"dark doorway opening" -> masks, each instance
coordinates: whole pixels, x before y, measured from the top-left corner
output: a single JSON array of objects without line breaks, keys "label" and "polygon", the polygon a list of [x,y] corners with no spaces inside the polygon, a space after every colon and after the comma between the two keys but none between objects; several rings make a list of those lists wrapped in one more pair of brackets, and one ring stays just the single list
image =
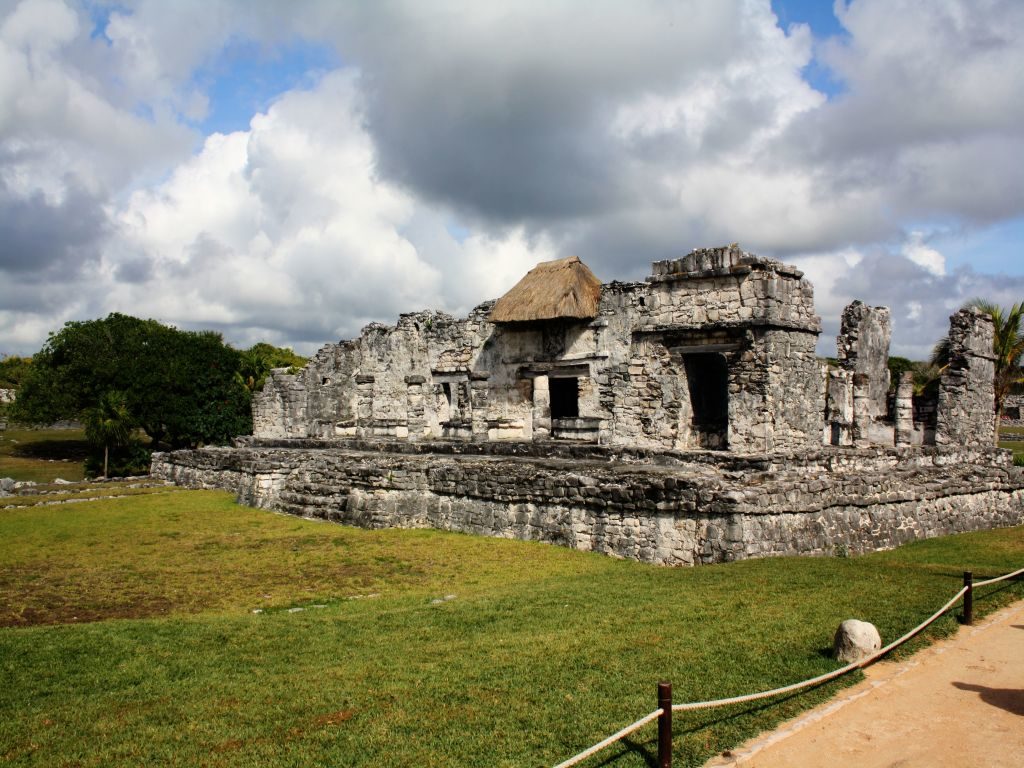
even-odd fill
[{"label": "dark doorway opening", "polygon": [[579,394],[578,379],[574,377],[549,378],[550,407],[552,419],[575,418],[579,417]]},{"label": "dark doorway opening", "polygon": [[728,368],[726,360],[720,353],[697,353],[683,356],[692,413],[692,425],[698,444],[702,447],[714,449],[723,449],[727,447],[728,422]]}]

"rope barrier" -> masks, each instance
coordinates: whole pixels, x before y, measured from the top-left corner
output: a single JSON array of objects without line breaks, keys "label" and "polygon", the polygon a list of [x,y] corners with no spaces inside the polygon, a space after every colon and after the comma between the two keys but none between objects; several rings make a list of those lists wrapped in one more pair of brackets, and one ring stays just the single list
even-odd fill
[{"label": "rope barrier", "polygon": [[[896,640],[867,657],[843,667],[810,679],[771,690],[722,699],[675,704],[670,707],[671,711],[689,711],[727,706],[769,698],[815,686],[839,677],[851,671],[868,666],[909,640],[935,621],[967,593],[971,588],[964,586],[934,614]],[[661,707],[584,751],[555,766],[554,768],[570,768],[661,716],[665,711]],[[1024,574],[1024,567],[1008,574],[972,584],[972,589],[1012,578]]]},{"label": "rope barrier", "polygon": [[976,588],[1012,578],[1024,574],[1024,568],[1005,575],[982,581],[974,582],[973,587]]},{"label": "rope barrier", "polygon": [[663,714],[664,710],[660,708],[630,725],[624,728],[595,745],[559,764],[554,768],[567,768],[577,764],[615,742],[623,738],[641,727],[658,718]]},{"label": "rope barrier", "polygon": [[699,709],[720,707],[768,698],[820,684],[843,675],[855,669],[862,668],[869,665],[918,633],[936,620],[968,590],[964,587],[938,611],[926,620],[897,640],[864,659],[808,680],[767,691],[722,699],[673,705],[673,711],[689,711]]}]

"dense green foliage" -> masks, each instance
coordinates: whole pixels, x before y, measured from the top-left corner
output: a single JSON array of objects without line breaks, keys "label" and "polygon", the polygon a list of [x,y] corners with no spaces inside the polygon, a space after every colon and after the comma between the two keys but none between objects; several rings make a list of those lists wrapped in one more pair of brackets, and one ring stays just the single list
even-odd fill
[{"label": "dense green foliage", "polygon": [[16,390],[20,389],[21,383],[27,376],[29,372],[31,364],[31,359],[29,358],[14,356],[7,356],[0,359],[0,389],[12,389]]},{"label": "dense green foliage", "polygon": [[240,353],[240,375],[247,388],[253,392],[261,390],[270,371],[275,368],[284,368],[297,369],[303,367],[309,359],[296,354],[289,348],[281,348],[261,342]]},{"label": "dense green foliage", "polygon": [[[235,506],[227,493],[162,490],[157,494],[60,506],[0,509],[0,691],[0,753],[9,765],[410,766],[553,765],[655,708],[655,681],[670,679],[678,702],[749,692],[803,679],[837,667],[825,651],[840,620],[854,616],[874,622],[887,642],[915,625],[958,590],[963,569],[982,579],[1024,565],[1024,528],[928,540],[889,552],[850,558],[782,558],[685,569],[665,568],[538,544],[420,530],[369,531],[291,518]],[[831,695],[834,685],[751,705],[676,715],[674,765],[693,766]],[[652,725],[590,762],[622,768],[651,765],[656,748]],[[976,616],[1021,595],[1022,585],[997,585],[977,591]],[[925,634],[931,638],[956,630],[955,609]]]},{"label": "dense green foliage", "polygon": [[13,409],[12,418],[28,423],[49,423],[62,419],[85,419],[111,391],[123,393],[132,425],[141,429],[155,442],[180,447],[222,442],[251,430],[248,390],[239,379],[240,355],[213,332],[186,332],[151,321],[114,313],[104,319],[66,323],[61,330],[51,334],[44,348],[36,354]]},{"label": "dense green foliage", "polygon": [[908,358],[897,356],[889,356],[888,361],[888,368],[890,375],[890,390],[894,392],[899,383],[902,374],[907,371],[915,371],[917,364]]}]

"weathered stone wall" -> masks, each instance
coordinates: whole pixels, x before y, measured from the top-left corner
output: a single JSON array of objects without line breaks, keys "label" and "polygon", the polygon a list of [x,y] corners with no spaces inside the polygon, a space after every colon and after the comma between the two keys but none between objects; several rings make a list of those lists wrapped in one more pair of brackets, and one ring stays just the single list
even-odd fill
[{"label": "weathered stone wall", "polygon": [[1024,470],[1010,466],[1007,452],[940,448],[844,450],[826,449],[806,454],[716,459],[714,454],[651,453],[562,446],[554,457],[540,458],[528,444],[508,444],[497,453],[484,447],[450,445],[443,451],[393,443],[388,446],[330,442],[287,448],[257,442],[247,447],[178,452],[154,455],[153,474],[190,486],[230,488],[245,503],[368,527],[424,527],[544,541],[662,564],[683,565],[776,555],[857,552],[889,547],[919,538],[1024,522]]},{"label": "weathered stone wall", "polygon": [[855,410],[868,419],[875,419],[886,416],[887,396],[890,384],[888,362],[891,333],[890,310],[885,307],[871,307],[856,299],[845,308],[841,317],[841,330],[837,340],[837,357],[842,368],[853,372],[855,388],[862,389],[860,409],[855,403]]},{"label": "weathered stone wall", "polygon": [[995,437],[994,386],[995,357],[993,351],[994,324],[990,316],[972,308],[960,310],[950,318],[949,344],[950,348],[949,362],[940,379],[936,421],[936,443],[943,445],[984,446],[993,444]]},{"label": "weathered stone wall", "polygon": [[[558,438],[671,449],[704,448],[744,451],[782,450],[820,444],[824,397],[813,352],[820,325],[813,306],[813,289],[798,270],[732,247],[695,251],[682,260],[654,263],[654,275],[646,282],[604,284],[595,320],[496,324],[487,320],[492,303],[482,304],[461,321],[438,311],[402,315],[395,327],[371,323],[357,340],[327,345],[297,374],[276,370],[254,401],[254,435],[262,437],[317,437],[350,436],[411,439],[520,440]],[[570,416],[552,411],[552,388],[574,386],[578,413]]]},{"label": "weathered stone wall", "polygon": [[[685,372],[676,377],[691,394],[690,402],[678,397],[679,408],[667,411],[668,418],[679,417],[682,426],[672,435],[674,448],[723,447],[742,452],[788,450],[821,445],[825,405],[823,388],[814,349],[821,324],[814,311],[812,287],[799,270],[769,259],[762,259],[734,247],[696,250],[682,259],[653,263],[648,314],[638,331],[658,340],[662,346],[649,347],[654,355],[636,354],[638,362],[652,356],[660,369],[666,367],[662,347],[677,361],[702,355],[724,355],[728,393],[728,430],[719,446],[692,425],[686,430],[687,420],[697,414],[693,384],[687,375],[700,372],[696,366],[676,366]],[[657,381],[656,392],[676,394],[664,381]]]},{"label": "weathered stone wall", "polygon": [[766,325],[795,328],[816,333],[820,332],[820,319],[815,314],[812,287],[799,270],[780,262],[746,253],[735,245],[723,248],[697,249],[681,259],[654,262],[650,279],[652,299],[650,323],[656,327],[691,328],[720,325]]}]

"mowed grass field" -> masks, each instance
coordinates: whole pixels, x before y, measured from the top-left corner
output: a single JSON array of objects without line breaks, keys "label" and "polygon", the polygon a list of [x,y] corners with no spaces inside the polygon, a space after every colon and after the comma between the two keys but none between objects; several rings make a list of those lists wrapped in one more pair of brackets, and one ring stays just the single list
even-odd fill
[{"label": "mowed grass field", "polygon": [[[889,552],[854,558],[774,559],[686,569],[668,569],[540,544],[416,530],[367,531],[240,507],[225,493],[155,488],[128,490],[135,495],[44,506],[27,506],[53,497],[1,499],[0,530],[0,766],[552,766],[655,708],[655,682],[672,680],[677,701],[735,695],[794,682],[836,668],[827,651],[838,622],[851,616],[874,622],[887,642],[918,623],[958,590],[965,568],[982,578],[1024,566],[1024,528],[935,539]],[[675,716],[675,764],[692,766],[832,694],[834,685],[750,706]],[[649,766],[656,752],[654,725],[587,762],[594,766]],[[975,610],[980,615],[1024,594],[1017,584],[979,590]],[[950,613],[922,641],[956,630]]]}]

